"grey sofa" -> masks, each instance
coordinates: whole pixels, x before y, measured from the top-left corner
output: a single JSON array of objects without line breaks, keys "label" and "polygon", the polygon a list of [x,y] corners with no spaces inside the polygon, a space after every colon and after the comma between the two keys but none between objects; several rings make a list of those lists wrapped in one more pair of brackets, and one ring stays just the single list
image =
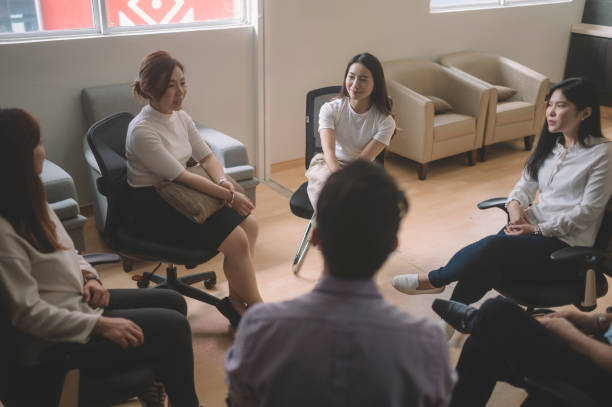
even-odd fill
[{"label": "grey sofa", "polygon": [[[204,126],[196,122],[196,126],[205,140],[224,167],[225,173],[233,177],[245,190],[250,199],[255,203],[256,197],[256,187],[259,181],[254,175],[254,168],[249,164],[246,149],[244,144],[221,132]],[[81,95],[83,109],[87,125],[90,126],[96,122],[112,114],[119,112],[128,112],[136,115],[142,107],[142,103],[132,95],[130,85],[126,83],[87,88],[83,89]],[[84,138],[83,145],[85,158],[88,165],[91,182],[95,193],[94,202],[94,215],[97,229],[102,233],[105,223],[107,206],[106,198],[97,191],[96,181],[100,176],[99,168],[86,140]]]},{"label": "grey sofa", "polygon": [[80,213],[75,185],[71,176],[63,169],[49,160],[45,160],[43,164],[43,169],[41,175],[41,179],[46,191],[47,200],[51,208],[56,214],[72,239],[77,250],[81,252],[85,250],[85,243],[83,229],[87,219]]}]

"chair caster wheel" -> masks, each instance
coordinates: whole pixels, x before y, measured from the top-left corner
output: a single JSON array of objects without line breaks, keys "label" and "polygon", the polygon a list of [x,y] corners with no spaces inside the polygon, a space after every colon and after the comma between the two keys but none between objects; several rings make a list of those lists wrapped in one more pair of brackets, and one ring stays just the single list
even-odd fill
[{"label": "chair caster wheel", "polygon": [[149,281],[141,280],[137,282],[137,287],[140,288],[148,288],[150,283]]},{"label": "chair caster wheel", "polygon": [[147,288],[149,285],[150,284],[150,280],[146,278],[142,275],[136,275],[131,277],[133,281],[136,281],[138,289],[139,288]]},{"label": "chair caster wheel", "polygon": [[204,279],[204,284],[207,289],[212,289],[216,284],[216,277],[211,277],[205,280]]}]

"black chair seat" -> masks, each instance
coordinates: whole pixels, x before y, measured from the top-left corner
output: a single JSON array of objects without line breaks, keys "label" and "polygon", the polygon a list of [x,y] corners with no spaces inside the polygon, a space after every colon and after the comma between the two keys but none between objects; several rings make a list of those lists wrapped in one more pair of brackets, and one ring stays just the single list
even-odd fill
[{"label": "black chair seat", "polygon": [[[519,303],[529,307],[536,308],[555,307],[567,305],[568,303],[579,304],[584,295],[584,276],[574,281],[537,283],[533,282],[517,283],[504,283],[493,288],[503,295],[512,299]],[[596,274],[596,297],[604,296],[608,290],[608,286],[606,278],[601,274]]]},{"label": "black chair seat", "polygon": [[307,188],[308,182],[304,182],[292,195],[290,199],[290,209],[293,214],[299,217],[306,219],[310,219],[313,215],[314,211],[307,193]]},{"label": "black chair seat", "polygon": [[197,249],[174,246],[167,244],[161,244],[144,240],[131,234],[125,229],[119,228],[114,235],[113,240],[119,250],[129,255],[145,260],[184,265],[191,268],[203,263],[211,259],[217,255],[218,251],[203,249]]}]

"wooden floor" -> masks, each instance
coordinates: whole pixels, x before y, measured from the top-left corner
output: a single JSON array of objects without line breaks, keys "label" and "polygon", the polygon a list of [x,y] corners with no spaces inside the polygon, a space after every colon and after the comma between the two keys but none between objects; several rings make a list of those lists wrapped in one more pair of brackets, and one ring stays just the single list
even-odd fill
[{"label": "wooden floor", "polygon": [[[432,295],[408,296],[395,291],[390,284],[392,277],[399,273],[427,271],[444,265],[456,250],[486,235],[497,232],[506,220],[504,214],[499,210],[477,211],[476,203],[487,198],[506,195],[517,180],[528,153],[523,150],[520,141],[492,146],[488,161],[469,167],[464,156],[452,157],[431,163],[427,181],[418,181],[415,165],[396,155],[389,154],[386,160],[386,167],[405,191],[410,201],[410,210],[401,227],[399,247],[377,275],[377,282],[383,297],[400,308],[417,316],[436,318],[431,308]],[[257,208],[254,213],[260,225],[260,237],[257,243],[255,261],[258,283],[265,301],[277,301],[291,298],[311,290],[320,275],[322,258],[317,250],[311,250],[298,278],[291,273],[291,264],[298,244],[307,222],[290,214],[288,198],[262,183],[257,190]],[[224,406],[226,390],[223,377],[223,356],[232,342],[226,320],[210,306],[188,299],[189,313],[188,317],[192,327],[195,359],[196,388],[201,401],[208,407]],[[304,164],[302,159],[273,166],[272,179],[294,191],[304,180]],[[135,287],[130,275],[151,269],[152,263],[140,262],[132,273],[125,274],[118,265],[103,266],[99,270],[106,286],[111,288]],[[501,383],[497,387],[488,406],[518,406],[523,398],[523,392]],[[216,270],[219,282],[212,292],[220,297],[227,295],[227,286],[221,270],[221,255],[193,271]],[[98,235],[90,217],[87,224],[87,251],[107,250]],[[457,333],[449,343],[452,362],[455,364],[466,336]],[[599,300],[598,312],[612,305],[612,293]],[[612,137],[612,120],[603,122],[608,136]],[[453,290],[451,285],[440,297],[448,298]]]}]

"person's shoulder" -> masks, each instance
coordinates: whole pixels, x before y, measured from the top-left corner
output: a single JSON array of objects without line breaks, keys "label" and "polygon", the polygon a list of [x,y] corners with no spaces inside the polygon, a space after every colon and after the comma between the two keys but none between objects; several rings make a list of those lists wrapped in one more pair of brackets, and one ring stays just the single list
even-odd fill
[{"label": "person's shoulder", "polygon": [[176,111],[176,117],[183,122],[187,124],[193,123],[193,119],[188,113],[181,109],[181,110]]},{"label": "person's shoulder", "polygon": [[400,331],[412,334],[416,333],[429,337],[436,337],[442,332],[434,321],[428,318],[418,318],[407,312],[400,309],[393,305],[389,304],[388,307],[388,316],[389,318],[397,328]]},{"label": "person's shoulder", "polygon": [[339,112],[345,109],[348,103],[348,98],[346,97],[334,97],[334,98],[330,100],[323,105],[323,109],[324,108],[328,109],[334,112]]},{"label": "person's shoulder", "polygon": [[24,257],[25,249],[27,242],[20,236],[17,233],[10,222],[4,217],[0,216],[0,257]]}]

